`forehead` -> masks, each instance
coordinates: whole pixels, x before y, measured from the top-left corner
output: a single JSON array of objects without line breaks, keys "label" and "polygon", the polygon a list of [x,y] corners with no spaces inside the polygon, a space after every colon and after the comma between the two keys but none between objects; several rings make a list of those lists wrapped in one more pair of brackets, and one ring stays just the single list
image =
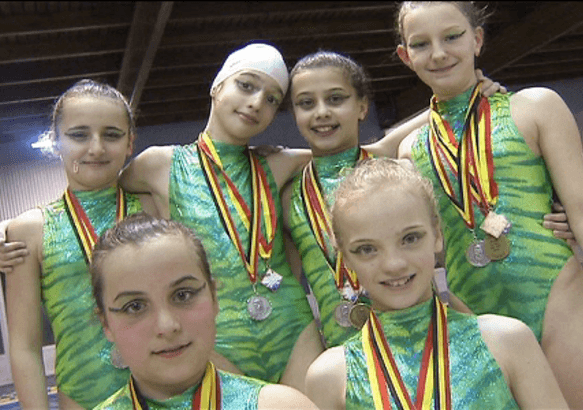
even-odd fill
[{"label": "forehead", "polygon": [[126,290],[137,290],[149,293],[154,293],[165,290],[178,279],[188,275],[195,277],[200,282],[206,281],[200,261],[192,245],[184,237],[176,235],[166,235],[154,238],[143,244],[123,244],[104,257],[102,265],[102,274],[104,285],[104,293]]},{"label": "forehead", "polygon": [[105,97],[85,96],[76,96],[64,100],[60,117],[61,122],[69,121],[78,122],[110,122],[117,123],[121,122],[128,123],[125,105],[120,101]]},{"label": "forehead", "polygon": [[276,80],[270,76],[262,72],[256,70],[250,69],[246,69],[237,72],[230,76],[229,79],[244,78],[256,81],[262,84],[264,87],[272,92],[277,92],[283,94],[282,90]]},{"label": "forehead", "polygon": [[355,90],[345,70],[339,67],[329,66],[325,67],[309,68],[301,71],[293,77],[291,86],[294,94],[308,93],[313,92],[324,91],[336,88],[340,88],[350,90]]},{"label": "forehead", "polygon": [[446,30],[457,27],[470,27],[470,22],[460,9],[453,4],[445,2],[437,2],[434,4],[425,4],[413,8],[406,12],[403,19],[403,30],[405,36],[409,36],[437,30]]}]

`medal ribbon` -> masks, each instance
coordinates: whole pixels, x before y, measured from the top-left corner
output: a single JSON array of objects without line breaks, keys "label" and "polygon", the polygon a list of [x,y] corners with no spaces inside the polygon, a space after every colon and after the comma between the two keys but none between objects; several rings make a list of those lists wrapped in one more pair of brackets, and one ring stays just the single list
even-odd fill
[{"label": "medal ribbon", "polygon": [[[491,114],[490,105],[486,97],[480,97],[480,83],[474,89],[471,96],[459,145],[451,127],[438,113],[436,107],[436,97],[432,98],[431,103],[430,136],[428,141],[431,165],[443,189],[470,229],[474,229],[475,223],[474,212],[472,204],[477,203],[485,215],[496,204],[498,196],[498,187],[493,177],[494,171],[490,122]],[[446,169],[447,167],[458,181],[459,193],[455,193]]]},{"label": "medal ribbon", "polygon": [[[68,187],[63,196],[66,211],[76,234],[79,243],[84,255],[87,265],[90,262],[93,248],[98,238],[93,226],[80,203],[73,192]],[[118,186],[116,200],[116,223],[126,217],[127,210],[125,194],[121,187]]]},{"label": "medal ribbon", "polygon": [[[305,212],[308,217],[309,225],[330,269],[333,273],[336,286],[339,290],[343,289],[346,279],[355,291],[359,290],[360,286],[355,272],[347,268],[343,262],[343,258],[340,250],[336,254],[336,259],[335,263],[329,259],[329,251],[325,241],[324,232],[328,235],[329,239],[333,235],[331,222],[327,204],[324,198],[313,161],[309,161],[311,162],[304,168],[301,183],[301,195]],[[370,154],[365,150],[360,148],[358,161],[369,158]]]},{"label": "medal ribbon", "polygon": [[368,322],[363,328],[362,344],[366,359],[369,378],[373,395],[373,401],[377,410],[384,410],[391,409],[390,395],[399,410],[451,410],[451,390],[449,374],[449,359],[446,308],[435,294],[433,300],[433,310],[421,362],[415,404],[412,400],[403,381],[379,320],[372,309]]},{"label": "medal ribbon", "polygon": [[[192,405],[192,410],[221,410],[221,391],[219,373],[217,372],[213,363],[209,361],[207,364],[205,373],[202,382],[193,394]],[[130,377],[129,387],[133,408],[135,410],[148,410],[149,408],[145,399],[139,391],[134,381],[133,377]]]},{"label": "medal ribbon", "polygon": [[[266,260],[271,257],[272,249],[277,223],[277,217],[272,193],[268,183],[266,174],[258,159],[252,152],[248,151],[251,170],[253,211],[251,211],[236,186],[228,175],[224,171],[222,163],[211,139],[207,133],[202,133],[197,141],[199,157],[202,169],[211,192],[225,230],[239,253],[252,283],[256,284],[259,255]],[[212,164],[214,164],[220,171],[227,185],[227,192],[245,227],[251,233],[249,251],[248,256],[246,253],[219,182],[219,177]],[[261,228],[261,217],[262,213],[267,239],[263,234]]]}]

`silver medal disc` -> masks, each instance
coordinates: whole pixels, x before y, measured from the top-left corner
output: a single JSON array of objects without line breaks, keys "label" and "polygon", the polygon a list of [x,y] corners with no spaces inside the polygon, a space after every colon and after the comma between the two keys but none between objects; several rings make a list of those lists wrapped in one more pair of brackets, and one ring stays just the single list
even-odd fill
[{"label": "silver medal disc", "polygon": [[272,311],[272,307],[270,301],[265,297],[258,295],[253,295],[247,302],[247,308],[248,312],[252,319],[259,321],[266,319],[270,315]]},{"label": "silver medal disc", "polygon": [[352,304],[349,302],[342,302],[336,307],[335,312],[335,317],[336,321],[341,327],[345,327],[347,328],[352,326],[350,319],[350,312],[352,308]]},{"label": "silver medal disc", "polygon": [[486,254],[485,249],[485,243],[483,240],[477,241],[471,243],[466,252],[467,261],[472,265],[476,267],[482,267],[487,265],[491,261]]}]

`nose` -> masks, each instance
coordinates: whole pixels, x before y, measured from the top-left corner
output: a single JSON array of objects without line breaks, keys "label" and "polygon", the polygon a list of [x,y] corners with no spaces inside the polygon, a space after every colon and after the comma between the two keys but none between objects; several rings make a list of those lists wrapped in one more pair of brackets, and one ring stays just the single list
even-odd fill
[{"label": "nose", "polygon": [[157,317],[157,334],[162,337],[172,335],[170,334],[177,333],[181,328],[180,321],[174,312],[166,308],[163,308],[158,312]]},{"label": "nose", "polygon": [[264,94],[261,90],[260,92],[256,92],[248,96],[248,107],[252,109],[257,111],[260,108],[264,98],[263,94]]},{"label": "nose", "polygon": [[104,147],[103,142],[100,136],[98,135],[94,135],[96,136],[92,136],[90,143],[89,149],[89,153],[95,155],[99,155],[104,152]]},{"label": "nose", "polygon": [[403,273],[407,266],[406,261],[400,251],[396,250],[392,250],[383,254],[383,267],[382,265],[383,272],[392,276],[398,276]]},{"label": "nose", "polygon": [[432,46],[432,57],[434,60],[438,60],[442,59],[446,57],[446,54],[444,45],[440,42],[435,42]]},{"label": "nose", "polygon": [[325,118],[330,116],[330,112],[329,108],[325,102],[321,101],[317,102],[315,113],[317,118]]}]

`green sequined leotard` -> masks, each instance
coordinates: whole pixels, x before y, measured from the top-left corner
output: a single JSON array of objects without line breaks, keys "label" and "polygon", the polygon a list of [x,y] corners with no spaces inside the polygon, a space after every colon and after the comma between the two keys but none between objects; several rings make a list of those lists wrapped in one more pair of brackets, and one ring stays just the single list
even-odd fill
[{"label": "green sequined leotard", "polygon": [[[302,177],[301,173],[294,178],[293,184],[289,218],[291,234],[294,242],[300,254],[304,273],[309,283],[319,308],[322,333],[326,341],[327,348],[339,345],[358,332],[354,327],[346,328],[339,325],[335,319],[335,309],[344,300],[335,285],[333,274],[320,247],[315,238],[309,223],[301,193],[301,181]],[[314,157],[313,162],[315,166],[323,196],[329,205],[332,205],[334,191],[343,178],[341,173],[343,169],[353,168],[359,157],[359,148],[355,147],[334,155],[322,157]],[[335,262],[334,247],[326,236],[328,248],[330,252],[329,259]]]},{"label": "green sequined leotard", "polygon": [[[448,322],[450,371],[452,402],[452,410],[476,410],[491,409],[502,410],[519,408],[514,399],[501,370],[482,338],[478,325],[476,316],[463,314],[448,308],[447,318]],[[425,345],[432,309],[432,299],[426,302],[400,311],[377,313],[388,341],[402,379],[414,403],[416,399],[416,393],[422,354]],[[374,405],[365,354],[362,348],[362,334],[360,333],[344,344],[347,374],[346,389],[346,409],[375,409]],[[392,396],[391,405],[396,408]]]},{"label": "green sequined leotard", "polygon": [[[258,283],[256,287],[257,292],[270,300],[273,308],[271,315],[263,321],[252,320],[247,311],[247,301],[253,294],[253,288],[240,256],[224,228],[201,168],[195,142],[191,145],[174,147],[169,190],[171,218],[184,223],[199,234],[206,250],[214,277],[218,282],[218,295],[220,310],[216,320],[217,326],[216,351],[227,358],[248,376],[271,382],[278,382],[285,368],[293,348],[300,334],[313,319],[305,293],[301,285],[293,275],[287,262],[284,248],[281,218],[281,204],[276,184],[265,159],[260,156],[260,161],[266,172],[278,214],[278,226],[274,240],[270,267],[284,277],[280,287],[275,293]],[[225,171],[236,185],[247,203],[251,204],[251,185],[249,160],[245,153],[246,148],[213,141],[223,164]],[[248,233],[227,194],[225,180],[221,177],[220,182],[242,242],[247,247],[249,242]],[[259,274],[266,271],[265,261],[259,261]]]},{"label": "green sequined leotard", "polygon": [[[518,318],[530,327],[540,342],[547,299],[555,279],[573,253],[565,241],[553,237],[552,231],[542,227],[543,215],[550,212],[552,201],[552,185],[549,174],[542,157],[534,155],[518,130],[510,114],[510,95],[496,94],[488,99],[491,105],[492,143],[495,169],[494,178],[498,185],[499,197],[495,212],[506,216],[512,225],[508,238],[511,243],[510,255],[504,260],[491,262],[485,267],[477,268],[470,265],[465,256],[466,250],[473,240],[473,235],[444,193],[429,162],[427,144],[429,132],[427,126],[422,132],[413,147],[413,159],[418,169],[434,182],[434,190],[438,199],[446,246],[446,268],[449,273],[447,278],[450,290],[464,301],[476,314],[493,313]],[[451,100],[437,104],[440,114],[451,126],[459,141],[471,89]],[[485,217],[474,204],[477,228]],[[478,227],[475,231],[478,239],[484,239],[485,233]]]},{"label": "green sequined leotard", "polygon": [[[56,377],[58,389],[85,408],[92,408],[121,387],[127,380],[129,371],[117,369],[111,365],[110,354],[112,344],[106,340],[101,325],[94,312],[95,305],[92,294],[91,277],[75,233],[64,207],[64,201],[60,199],[43,208],[44,221],[42,275],[41,279],[42,301],[47,313],[56,340]],[[97,191],[74,191],[76,196],[94,226],[95,232],[99,235],[116,223],[116,187]],[[136,196],[126,194],[127,204],[127,215],[141,210],[141,206]]]},{"label": "green sequined leotard", "polygon": [[[260,390],[266,385],[266,383],[250,378],[221,371],[218,371],[221,383],[221,391],[222,399],[220,408],[223,410],[256,410],[258,407],[258,399]],[[148,405],[150,410],[192,410],[192,397],[195,390],[198,386],[193,386],[181,394],[163,401],[158,401],[146,399]],[[132,409],[132,401],[130,393],[129,384],[126,379],[126,384],[112,396],[94,409],[97,410],[123,410]]]}]

